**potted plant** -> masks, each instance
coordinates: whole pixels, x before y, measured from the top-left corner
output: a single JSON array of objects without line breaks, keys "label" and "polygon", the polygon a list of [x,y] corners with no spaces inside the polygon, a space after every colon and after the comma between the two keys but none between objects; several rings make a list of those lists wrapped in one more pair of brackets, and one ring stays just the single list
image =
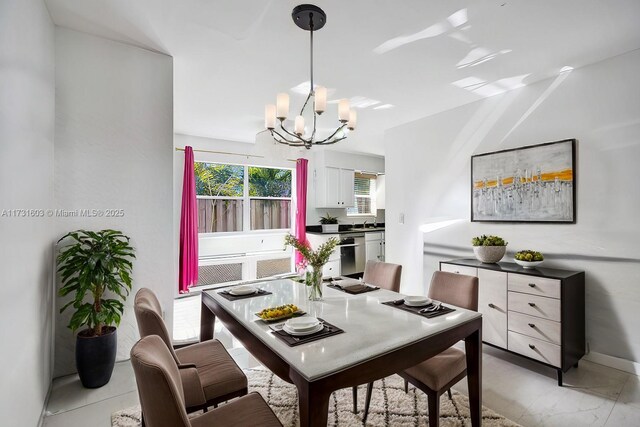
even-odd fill
[{"label": "potted plant", "polygon": [[501,237],[492,235],[487,236],[483,235],[472,239],[472,243],[475,255],[478,260],[484,263],[496,263],[502,259],[506,251],[506,247],[508,243],[504,241]]},{"label": "potted plant", "polygon": [[323,233],[334,233],[339,231],[338,218],[331,216],[328,212],[322,217],[320,218],[319,222],[322,226]]},{"label": "potted plant", "polygon": [[[132,284],[131,275],[133,265],[132,260],[135,256],[133,247],[129,244],[129,238],[119,231],[106,229],[98,232],[79,230],[71,232],[62,237],[58,242],[68,239],[70,244],[62,248],[57,260],[62,285],[58,292],[61,297],[72,295],[73,299],[61,308],[61,313],[71,306],[75,311],[71,317],[68,326],[73,332],[84,327],[76,336],[76,365],[81,382],[85,388],[98,388],[109,382],[114,366],[117,347],[116,327],[120,322],[124,307],[123,303],[130,292]],[[111,294],[113,298],[107,298],[106,292]]]},{"label": "potted plant", "polygon": [[312,269],[306,272],[305,279],[305,283],[309,288],[309,299],[313,301],[321,300],[323,295],[322,286],[322,271],[324,266],[328,261],[333,251],[338,243],[338,239],[332,237],[313,251],[309,245],[300,241],[289,233],[285,238],[285,244],[293,247],[300,252],[307,263]]}]

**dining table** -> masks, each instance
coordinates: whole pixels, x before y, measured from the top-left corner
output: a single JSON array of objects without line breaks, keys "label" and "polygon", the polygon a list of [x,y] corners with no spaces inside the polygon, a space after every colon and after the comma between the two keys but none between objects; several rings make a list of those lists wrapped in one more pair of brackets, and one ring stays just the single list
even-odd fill
[{"label": "dining table", "polygon": [[[271,293],[231,301],[219,294],[220,289],[202,291],[200,341],[213,339],[216,317],[227,329],[258,361],[283,380],[297,386],[300,426],[327,426],[330,394],[336,390],[368,383],[402,371],[436,355],[460,341],[464,341],[466,358],[470,416],[473,427],[480,426],[482,402],[482,319],[480,313],[448,305],[456,310],[437,317],[429,318],[382,303],[402,299],[404,295],[384,289],[353,295],[325,286],[322,301],[309,301],[307,285],[288,279],[279,279],[251,285]],[[290,346],[276,335],[271,326],[255,315],[263,309],[293,303],[308,315],[320,318],[345,332],[297,346]]]}]

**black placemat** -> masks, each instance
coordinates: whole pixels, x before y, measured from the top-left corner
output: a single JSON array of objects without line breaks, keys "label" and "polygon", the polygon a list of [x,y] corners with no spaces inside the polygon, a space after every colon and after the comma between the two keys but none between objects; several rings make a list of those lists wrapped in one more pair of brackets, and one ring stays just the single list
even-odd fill
[{"label": "black placemat", "polygon": [[222,296],[228,300],[233,301],[243,299],[250,298],[272,294],[271,292],[262,289],[258,289],[258,292],[246,295],[234,295],[229,293],[229,290],[221,291],[217,293]]},{"label": "black placemat", "polygon": [[406,311],[428,318],[432,318],[436,317],[453,312],[455,309],[441,305],[442,308],[437,311],[433,312],[420,313],[419,311],[425,308],[426,306],[419,307],[415,307],[404,305],[406,304],[396,305],[393,301],[383,302],[382,304],[397,308]]},{"label": "black placemat", "polygon": [[290,335],[281,329],[271,332],[274,334],[289,346],[292,347],[322,339],[331,336],[343,333],[345,332],[343,330],[319,318],[324,324],[323,330],[313,334],[305,336],[295,336]]},{"label": "black placemat", "polygon": [[357,284],[344,286],[344,287],[333,284],[329,284],[328,287],[351,294],[359,294],[374,291],[380,288],[370,285],[361,285]]}]

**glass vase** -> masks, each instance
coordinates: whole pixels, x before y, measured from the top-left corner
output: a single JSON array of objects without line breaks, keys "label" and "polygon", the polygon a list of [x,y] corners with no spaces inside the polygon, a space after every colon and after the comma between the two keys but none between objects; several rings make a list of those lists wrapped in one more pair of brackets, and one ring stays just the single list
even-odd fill
[{"label": "glass vase", "polygon": [[310,301],[321,301],[323,297],[323,291],[322,287],[323,283],[322,278],[322,267],[317,268],[312,268],[306,272],[306,277],[305,282],[307,286],[308,292],[308,297]]}]

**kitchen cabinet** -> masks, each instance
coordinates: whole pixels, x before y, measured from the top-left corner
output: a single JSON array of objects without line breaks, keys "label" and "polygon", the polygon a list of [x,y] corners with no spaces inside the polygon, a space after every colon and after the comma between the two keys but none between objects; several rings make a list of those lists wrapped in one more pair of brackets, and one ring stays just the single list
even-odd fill
[{"label": "kitchen cabinet", "polygon": [[376,261],[384,261],[384,232],[366,232],[365,235],[365,252],[367,261],[371,260]]},{"label": "kitchen cabinet", "polygon": [[354,190],[354,182],[355,172],[353,169],[349,169],[328,166],[315,169],[314,175],[316,198],[316,207],[321,208],[344,208],[353,207],[355,203]]},{"label": "kitchen cabinet", "polygon": [[558,385],[562,386],[562,374],[577,364],[585,353],[585,273],[581,271],[571,271],[538,267],[534,269],[524,269],[515,263],[503,262],[492,264],[484,264],[472,258],[440,262],[440,270],[460,274],[477,276],[479,283],[478,310],[483,316],[483,341],[494,346],[545,364],[556,369],[558,378]]}]

